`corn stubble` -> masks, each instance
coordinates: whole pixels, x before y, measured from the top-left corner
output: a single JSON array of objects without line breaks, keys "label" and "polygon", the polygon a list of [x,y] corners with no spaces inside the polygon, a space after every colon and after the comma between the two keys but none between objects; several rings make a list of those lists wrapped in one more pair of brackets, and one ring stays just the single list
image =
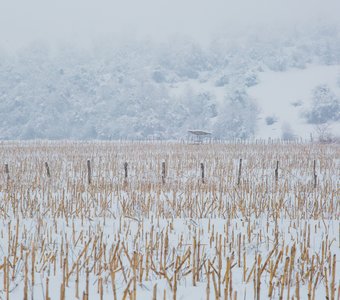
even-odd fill
[{"label": "corn stubble", "polygon": [[336,263],[340,256],[339,146],[310,144],[220,143],[196,145],[161,142],[2,142],[0,147],[3,169],[0,179],[0,299],[189,299],[193,297],[200,299],[340,299],[340,273]]}]

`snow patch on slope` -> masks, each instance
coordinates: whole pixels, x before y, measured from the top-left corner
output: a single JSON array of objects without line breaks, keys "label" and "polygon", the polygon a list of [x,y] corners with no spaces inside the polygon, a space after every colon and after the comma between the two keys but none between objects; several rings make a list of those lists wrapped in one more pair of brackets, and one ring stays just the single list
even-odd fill
[{"label": "snow patch on slope", "polygon": [[[312,98],[312,90],[317,86],[321,84],[327,84],[335,94],[340,98],[340,87],[337,83],[337,79],[340,73],[340,65],[334,65],[330,66],[322,65],[310,65],[304,69],[290,69],[284,72],[276,72],[268,70],[259,74],[259,84],[248,88],[248,92],[257,102],[260,108],[260,112],[258,122],[258,130],[256,136],[260,138],[281,138],[284,131],[291,128],[293,134],[299,138],[308,139],[311,134],[315,135],[315,125],[307,124],[303,116],[303,112],[309,109]],[[329,125],[333,134],[340,135],[340,122],[335,122]],[[271,125],[267,125],[266,117],[275,117],[278,121]]]}]

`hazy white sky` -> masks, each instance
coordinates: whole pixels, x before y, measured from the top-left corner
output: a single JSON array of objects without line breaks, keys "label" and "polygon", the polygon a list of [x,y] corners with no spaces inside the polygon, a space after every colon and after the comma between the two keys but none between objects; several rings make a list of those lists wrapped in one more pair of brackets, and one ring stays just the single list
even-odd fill
[{"label": "hazy white sky", "polygon": [[33,40],[47,40],[51,42],[62,40],[76,40],[90,39],[111,35],[160,38],[179,33],[191,36],[196,39],[205,40],[225,32],[241,29],[253,28],[257,24],[270,27],[288,27],[298,24],[314,23],[326,20],[340,23],[340,0],[124,0],[120,1],[116,0],[0,0],[0,45],[8,46],[24,44]]}]

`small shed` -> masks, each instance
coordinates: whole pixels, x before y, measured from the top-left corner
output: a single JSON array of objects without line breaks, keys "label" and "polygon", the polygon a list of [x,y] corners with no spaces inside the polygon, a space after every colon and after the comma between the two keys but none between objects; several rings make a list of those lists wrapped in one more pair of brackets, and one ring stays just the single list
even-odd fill
[{"label": "small shed", "polygon": [[195,142],[193,143],[197,143],[200,144],[204,142],[204,140],[211,136],[211,133],[203,130],[188,130],[188,131],[191,135],[192,138],[190,140]]}]

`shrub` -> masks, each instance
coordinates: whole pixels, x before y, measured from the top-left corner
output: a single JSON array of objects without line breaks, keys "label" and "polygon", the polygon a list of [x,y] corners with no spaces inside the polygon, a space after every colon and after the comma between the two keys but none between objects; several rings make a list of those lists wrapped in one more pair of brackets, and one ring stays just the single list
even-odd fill
[{"label": "shrub", "polygon": [[266,124],[269,125],[267,126],[272,125],[278,121],[277,117],[273,115],[272,116],[268,116],[265,118]]},{"label": "shrub", "polygon": [[314,89],[313,94],[312,105],[311,110],[306,113],[306,116],[308,123],[315,124],[322,124],[331,121],[336,121],[340,120],[340,101],[330,89],[327,85],[320,85]]}]

